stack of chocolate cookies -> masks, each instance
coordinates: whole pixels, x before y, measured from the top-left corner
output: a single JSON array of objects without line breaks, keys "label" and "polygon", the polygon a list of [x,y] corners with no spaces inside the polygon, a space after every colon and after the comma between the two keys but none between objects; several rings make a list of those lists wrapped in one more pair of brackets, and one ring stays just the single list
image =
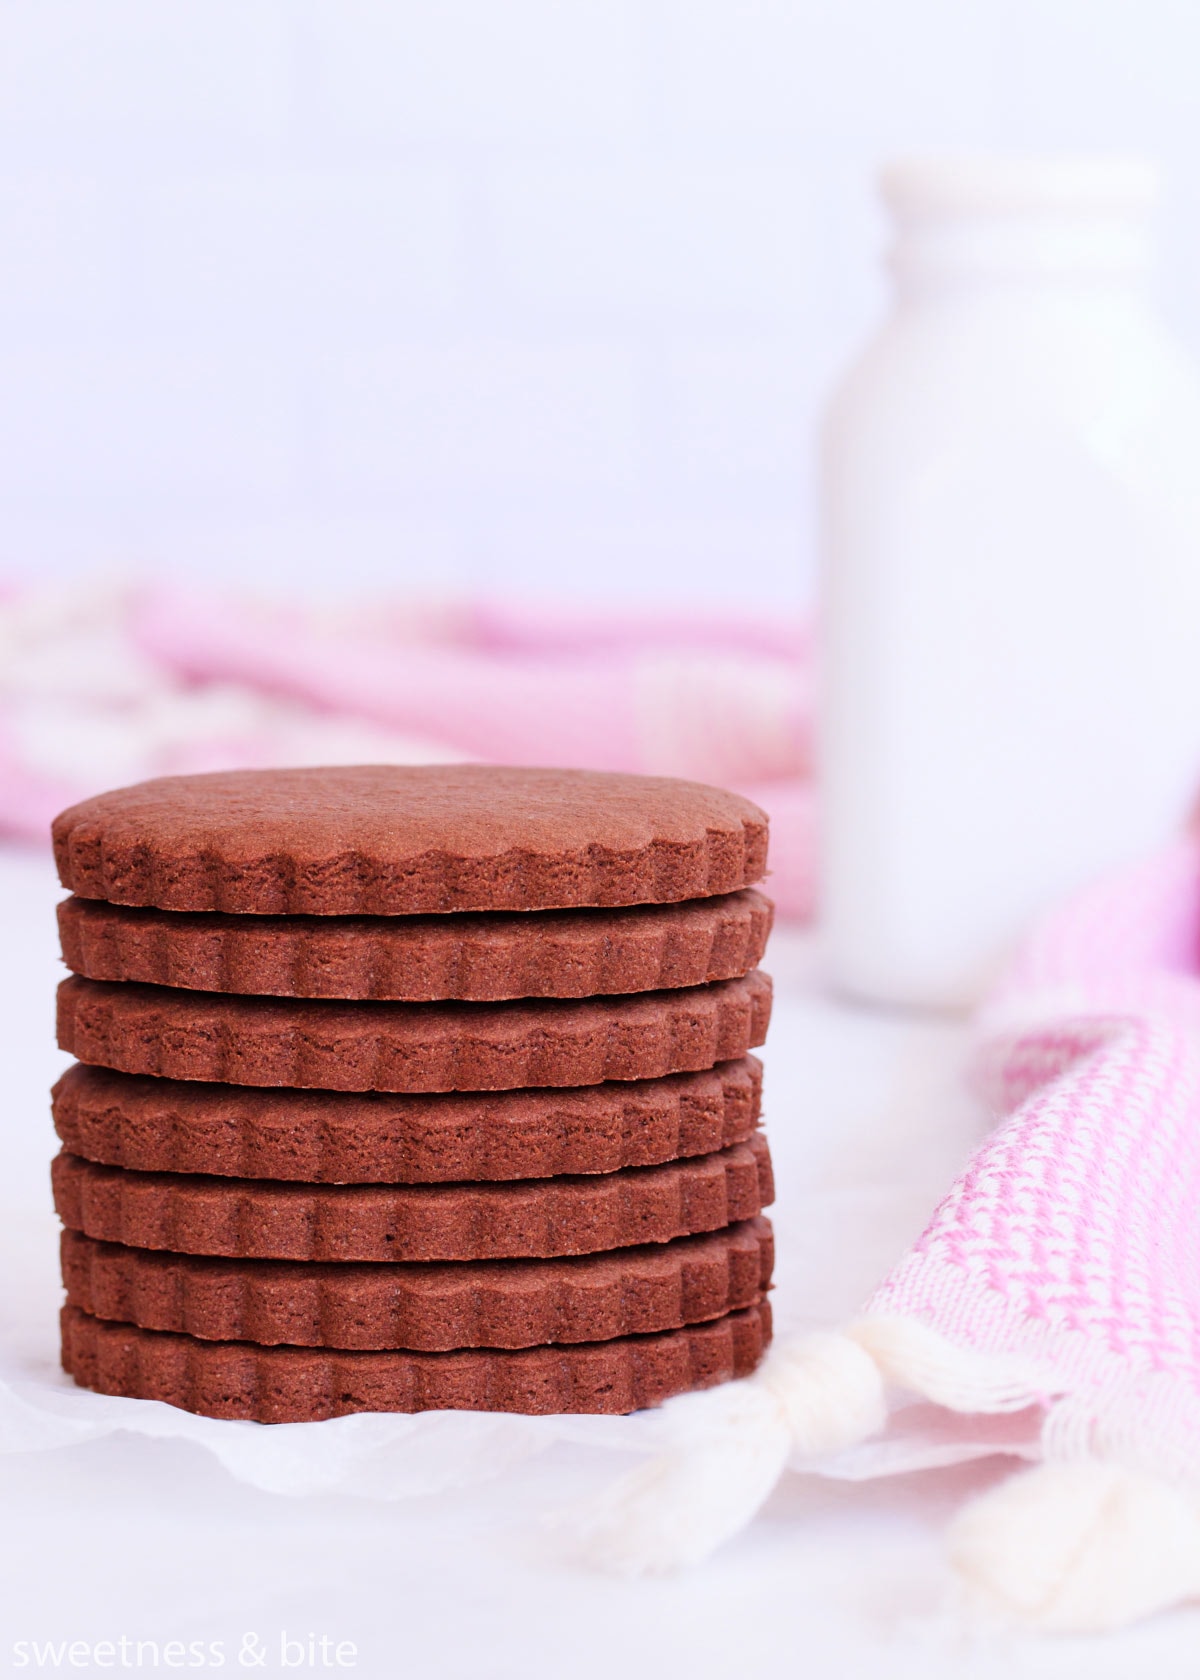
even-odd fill
[{"label": "stack of chocolate cookies", "polygon": [[290,1422],[366,1410],[626,1411],[753,1370],[769,1337],[771,1168],[759,1123],[761,1066],[749,1053],[766,1035],[771,984],[758,970],[772,907],[752,886],[766,871],[766,817],[747,800],[696,783],[582,772],[436,766],[245,772],[162,779],[84,801],[55,820],[63,955],[72,973],[59,990],[59,1043],[79,1059],[54,1088],[56,1206],[63,1221],[63,1364],[79,1383],[104,1393],[156,1398],[211,1416]]}]

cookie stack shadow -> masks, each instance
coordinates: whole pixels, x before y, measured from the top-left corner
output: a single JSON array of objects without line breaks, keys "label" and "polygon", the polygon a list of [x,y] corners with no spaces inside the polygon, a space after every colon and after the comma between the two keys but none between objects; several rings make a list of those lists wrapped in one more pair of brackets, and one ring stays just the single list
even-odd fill
[{"label": "cookie stack shadow", "polygon": [[752,885],[765,871],[765,818],[745,800],[685,783],[551,771],[357,769],[170,778],[73,806],[54,825],[60,878],[75,893],[58,907],[66,978],[58,995],[58,1042],[78,1059],[53,1089],[55,1203],[63,1223],[63,1364],[81,1385],[228,1418],[294,1422],[363,1411],[625,1412],[753,1370],[770,1336],[772,1168],[760,1121],[762,1043],[770,1011],[770,981],[757,969],[771,925],[771,903]]}]

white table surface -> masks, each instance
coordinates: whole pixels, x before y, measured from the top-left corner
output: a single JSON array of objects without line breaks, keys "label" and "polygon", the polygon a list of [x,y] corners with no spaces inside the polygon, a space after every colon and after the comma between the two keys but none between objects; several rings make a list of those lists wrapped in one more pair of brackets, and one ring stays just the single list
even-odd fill
[{"label": "white table surface", "polygon": [[[732,1672],[840,1677],[978,1675],[1195,1677],[1200,1663],[1200,1615],[1181,1611],[1109,1640],[1036,1640],[965,1633],[947,1606],[952,1583],[942,1555],[941,1531],[964,1497],[1006,1471],[999,1462],[854,1485],[789,1475],[752,1528],[701,1569],[675,1579],[625,1582],[581,1568],[546,1517],[605,1485],[634,1459],[563,1443],[486,1483],[396,1504],[346,1496],[281,1497],[242,1486],[196,1445],[124,1435],[54,1450],[0,1457],[0,1672],[15,1671],[15,1640],[221,1640],[232,1673],[246,1632],[256,1632],[269,1656],[259,1673],[280,1673],[279,1634],[355,1642],[358,1674],[427,1680],[730,1676]],[[850,1313],[913,1235],[965,1156],[980,1123],[959,1083],[963,1026],[850,1007],[822,993],[810,942],[785,932],[772,945],[778,1000],[767,1052],[766,1115],[779,1180],[777,1324],[830,1323]],[[58,974],[52,905],[59,893],[45,855],[0,851],[4,935],[0,1024],[6,1070],[0,1246],[4,1261],[3,1334],[34,1363],[54,1357],[59,1290],[45,1166],[54,1148],[45,1092],[66,1059],[53,1048],[52,997]]]}]

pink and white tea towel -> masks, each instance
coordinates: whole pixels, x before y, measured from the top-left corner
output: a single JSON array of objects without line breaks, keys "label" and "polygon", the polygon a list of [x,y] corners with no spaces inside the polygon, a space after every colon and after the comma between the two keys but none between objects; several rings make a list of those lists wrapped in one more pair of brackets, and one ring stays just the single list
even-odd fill
[{"label": "pink and white tea towel", "polygon": [[1081,1631],[1111,1627],[1200,1594],[1200,841],[1191,840],[1085,893],[1045,923],[1027,945],[981,1015],[973,1070],[997,1122],[914,1244],[844,1329],[780,1342],[753,1379],[671,1402],[673,1449],[617,1485],[590,1517],[592,1555],[628,1572],[664,1570],[699,1560],[749,1520],[786,1466],[862,1478],[1002,1452],[1036,1461],[969,1505],[950,1534],[952,1556],[976,1601],[1038,1627]]}]

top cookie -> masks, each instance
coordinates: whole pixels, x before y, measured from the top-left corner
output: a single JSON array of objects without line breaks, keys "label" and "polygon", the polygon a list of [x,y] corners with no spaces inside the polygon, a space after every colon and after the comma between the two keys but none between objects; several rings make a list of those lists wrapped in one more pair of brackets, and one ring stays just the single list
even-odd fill
[{"label": "top cookie", "polygon": [[161,909],[259,914],[384,915],[483,910],[528,910],[673,902],[737,891],[758,881],[766,871],[767,817],[756,805],[732,793],[679,779],[570,770],[455,765],[451,766],[373,766],[225,772],[157,779],[87,799],[58,815],[52,829],[59,878],[77,896]]}]

